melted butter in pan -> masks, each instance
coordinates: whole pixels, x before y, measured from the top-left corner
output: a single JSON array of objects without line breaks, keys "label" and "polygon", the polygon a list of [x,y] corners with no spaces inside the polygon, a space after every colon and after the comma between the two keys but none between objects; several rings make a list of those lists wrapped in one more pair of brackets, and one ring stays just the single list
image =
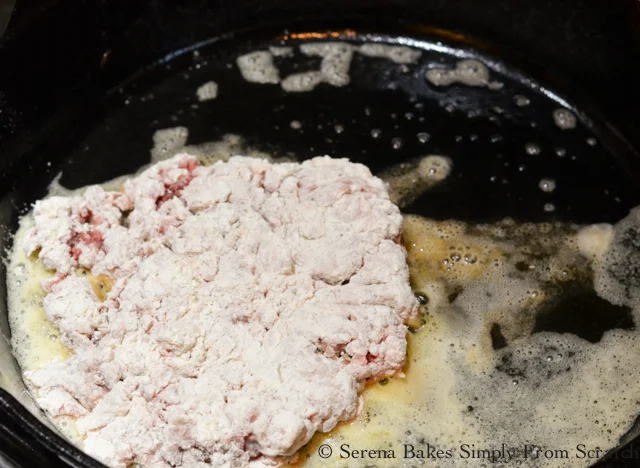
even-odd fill
[{"label": "melted butter in pan", "polygon": [[[490,225],[469,225],[455,221],[438,222],[411,215],[405,216],[402,240],[407,250],[412,286],[422,305],[421,320],[408,332],[408,355],[404,379],[388,379],[369,386],[364,393],[364,408],[359,417],[327,434],[319,434],[302,450],[296,466],[398,466],[487,466],[487,459],[461,459],[463,444],[484,450],[504,445],[521,450],[526,443],[553,450],[568,450],[571,459],[530,459],[525,466],[577,467],[590,465],[593,461],[574,457],[577,445],[605,450],[614,447],[640,410],[640,335],[635,326],[640,318],[640,280],[634,268],[640,271],[640,250],[634,244],[640,228],[640,215],[635,213],[618,226],[596,225],[580,229],[574,226],[543,224],[517,224],[508,220]],[[39,283],[53,274],[19,248],[13,250],[8,270],[10,318],[14,351],[24,371],[37,369],[49,362],[64,361],[72,352],[59,342],[59,331],[47,320],[42,304],[44,293]],[[447,176],[452,166],[446,158],[431,155],[384,174],[395,202],[404,205]],[[350,450],[393,449],[397,459],[340,459],[342,444],[347,444]],[[405,443],[426,452],[430,446],[453,451],[452,459],[403,459]],[[97,297],[104,302],[112,285],[110,277],[87,274]],[[326,460],[317,455],[320,444],[330,444],[334,455]],[[31,220],[26,215],[14,241],[19,246]],[[73,421],[56,421],[74,441]],[[111,184],[114,189],[121,188],[121,178]]]},{"label": "melted butter in pan", "polygon": [[[336,466],[362,467],[433,466],[492,466],[486,458],[466,458],[462,449],[499,449],[503,445],[517,449],[522,466],[587,467],[596,460],[577,457],[580,443],[587,449],[601,449],[601,454],[615,446],[640,411],[640,335],[634,326],[640,315],[636,304],[613,304],[601,297],[607,287],[593,287],[593,282],[615,286],[604,274],[607,252],[618,251],[611,226],[601,225],[579,229],[573,225],[517,224],[508,220],[496,224],[471,226],[458,222],[437,222],[414,216],[405,216],[403,239],[408,255],[412,285],[422,304],[422,327],[409,333],[406,378],[383,381],[365,390],[365,408],[355,421],[343,424],[330,433],[317,435],[301,452],[297,465],[313,467]],[[451,459],[403,459],[405,443],[426,454],[429,448],[452,449]],[[351,450],[394,450],[396,459],[340,458],[344,444]],[[524,458],[524,445],[534,445],[544,450],[567,450],[570,458]],[[331,445],[334,454],[328,460],[317,456],[321,444]],[[602,329],[596,334],[584,324],[598,323]],[[616,321],[607,321],[612,314],[618,314]]]},{"label": "melted butter in pan", "polygon": [[[59,329],[47,318],[43,305],[43,300],[46,294],[41,286],[41,282],[52,277],[54,272],[46,269],[35,255],[27,256],[22,248],[17,248],[12,251],[7,270],[7,280],[10,287],[8,296],[9,318],[12,333],[11,342],[14,355],[23,370],[38,370],[50,363],[64,361],[73,355],[73,351],[61,343]],[[94,276],[84,269],[78,269],[75,274],[87,276],[99,301],[105,301],[113,283],[112,279],[105,275]],[[53,419],[63,435],[82,446],[82,440],[77,432],[74,418],[58,417]],[[21,246],[25,233],[32,225],[32,218],[28,215],[22,219],[20,227],[14,238],[15,246]]]},{"label": "melted butter in pan", "polygon": [[[13,250],[7,270],[7,278],[10,288],[8,296],[9,316],[12,334],[12,346],[17,359],[23,370],[34,370],[39,369],[49,363],[63,361],[72,355],[72,351],[61,343],[59,339],[59,330],[47,319],[43,305],[43,300],[46,293],[40,285],[42,281],[53,276],[53,272],[46,269],[34,256],[28,257],[22,248]],[[15,245],[22,245],[22,240],[26,231],[31,227],[32,222],[30,217],[25,217],[14,239]]]},{"label": "melted butter in pan", "polygon": [[[413,466],[417,460],[403,460],[405,443],[426,451],[429,445],[454,450],[453,458],[445,460],[422,459],[426,466],[483,466],[485,459],[460,459],[462,443],[479,449],[505,445],[518,448],[527,444],[574,453],[577,444],[609,450],[626,431],[640,408],[640,373],[637,363],[640,352],[640,338],[633,325],[639,315],[631,299],[613,305],[601,298],[594,304],[607,314],[616,313],[619,319],[596,337],[580,337],[581,329],[556,331],[568,306],[557,300],[570,291],[582,291],[579,301],[594,295],[593,282],[612,296],[620,295],[620,283],[606,277],[608,257],[625,256],[611,246],[629,240],[607,225],[582,228],[559,225],[518,225],[508,220],[493,225],[471,226],[458,222],[437,222],[410,215],[405,217],[402,241],[407,249],[412,285],[422,304],[422,320],[408,333],[408,356],[404,379],[389,379],[369,386],[364,393],[365,408],[356,420],[341,425],[329,434],[319,434],[301,451],[298,466],[326,466],[330,462],[342,463],[340,447],[346,443],[350,450],[373,449],[393,449],[398,459],[374,461],[377,467]],[[16,286],[10,300],[14,348],[23,369],[36,369],[48,362],[65,360],[72,353],[59,342],[57,329],[45,318],[40,281],[52,275],[38,262],[16,249],[10,263],[10,280]],[[588,466],[591,461],[573,458],[529,461],[530,466]],[[111,285],[111,278],[87,274],[98,299],[105,300]],[[322,459],[316,453],[322,443],[332,445],[334,458]],[[348,466],[368,466],[373,459],[348,459]],[[73,421],[57,421],[74,440]],[[15,240],[19,244],[29,222],[27,216]],[[588,300],[581,313],[590,313]],[[597,311],[588,320],[598,320]]]},{"label": "melted butter in pan", "polygon": [[100,302],[103,302],[107,299],[108,295],[112,288],[114,280],[108,276],[103,274],[95,276],[89,271],[85,269],[79,269],[77,273],[79,275],[86,276],[91,286],[94,293]]}]

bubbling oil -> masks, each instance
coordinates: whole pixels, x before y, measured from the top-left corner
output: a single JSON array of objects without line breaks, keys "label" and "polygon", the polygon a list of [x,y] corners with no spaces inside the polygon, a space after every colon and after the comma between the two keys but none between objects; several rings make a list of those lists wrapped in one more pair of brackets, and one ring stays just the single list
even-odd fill
[{"label": "bubbling oil", "polygon": [[[640,409],[639,378],[640,334],[636,328],[640,315],[640,268],[631,272],[627,260],[640,267],[640,223],[640,209],[617,226],[597,225],[582,228],[561,224],[518,224],[509,220],[489,225],[471,225],[456,221],[438,222],[411,215],[404,216],[403,242],[408,252],[412,286],[422,305],[422,325],[409,333],[406,378],[377,383],[365,391],[365,407],[356,420],[341,425],[330,433],[317,435],[301,452],[298,464],[311,467],[488,466],[514,463],[518,466],[585,467],[597,461],[582,455],[590,449],[601,456],[615,446],[631,426]],[[375,449],[374,458],[345,458],[348,454],[361,449]],[[583,306],[568,326],[563,320],[578,302]],[[317,454],[322,443],[332,447],[332,456],[325,460]],[[603,329],[594,335],[582,322],[600,321]],[[626,290],[622,280],[632,273],[638,285]],[[559,299],[576,290],[581,294],[568,304]],[[444,451],[445,458],[436,458],[436,449]],[[613,312],[620,320],[606,322]],[[486,458],[487,449],[498,458]],[[472,458],[474,448],[481,455]]]},{"label": "bubbling oil", "polygon": [[[640,410],[640,334],[635,327],[640,319],[640,240],[640,209],[617,225],[519,224],[510,220],[484,225],[472,225],[457,221],[435,221],[412,215],[404,216],[402,241],[407,250],[412,287],[421,304],[421,321],[409,328],[406,378],[387,379],[368,386],[364,392],[364,409],[355,420],[341,425],[327,434],[318,434],[301,451],[296,466],[489,466],[489,459],[465,457],[472,447],[482,451],[506,446],[523,466],[582,467],[595,461],[577,457],[577,446],[605,451],[615,446]],[[35,258],[27,257],[21,248],[23,235],[33,222],[30,215],[26,215],[16,236],[8,270],[10,319],[14,352],[23,370],[33,370],[72,355],[60,342],[56,328],[47,318],[41,302],[44,295],[39,283],[52,275]],[[402,207],[434,185],[445,181],[454,167],[451,159],[429,154],[380,175],[389,184],[391,197]],[[189,147],[188,133],[179,128],[156,133],[152,153],[156,162],[184,150],[195,154],[203,164],[211,164],[242,152],[274,161],[278,160],[245,146],[241,138],[229,134],[222,141]],[[395,459],[343,458],[346,452],[375,449],[394,452]],[[82,447],[73,420],[60,418],[53,421],[66,436]],[[567,451],[569,458],[524,457],[524,449]],[[412,454],[430,455],[434,448],[451,452],[451,458],[411,458]],[[93,278],[97,296],[109,291],[109,278]],[[68,195],[81,193],[83,189],[68,191],[54,181],[50,194]],[[317,454],[322,443],[332,447],[332,456],[324,459]],[[104,184],[107,189],[120,190],[124,177]],[[580,326],[582,321],[601,325],[597,332]]]}]

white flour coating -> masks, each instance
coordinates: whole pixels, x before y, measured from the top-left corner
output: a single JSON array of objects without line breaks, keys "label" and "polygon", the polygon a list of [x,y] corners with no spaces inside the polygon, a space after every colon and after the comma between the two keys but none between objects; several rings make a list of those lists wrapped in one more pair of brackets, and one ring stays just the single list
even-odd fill
[{"label": "white flour coating", "polygon": [[244,79],[251,82],[266,84],[276,84],[280,82],[279,72],[273,62],[273,55],[268,51],[256,51],[238,57],[236,63]]},{"label": "white flour coating", "polygon": [[422,53],[420,50],[414,49],[404,46],[394,46],[378,43],[365,43],[355,50],[364,56],[385,58],[399,64],[410,64],[415,62],[420,58]]},{"label": "white flour coating", "polygon": [[196,92],[199,101],[206,101],[211,100],[217,98],[218,92],[218,86],[216,82],[212,81],[208,81],[199,87]]},{"label": "white flour coating", "polygon": [[553,111],[553,118],[556,125],[563,130],[572,129],[576,128],[577,124],[577,118],[570,110],[561,108]]},{"label": "white flour coating", "polygon": [[425,76],[429,82],[436,86],[449,86],[456,83],[465,84],[463,85],[478,87],[486,86],[492,89],[498,89],[502,87],[501,83],[490,80],[489,68],[481,62],[471,59],[466,59],[457,62],[454,69],[440,68],[432,68],[427,71]]},{"label": "white flour coating", "polygon": [[[384,183],[363,166],[323,156],[303,163],[274,164],[241,156],[203,168],[191,155],[180,154],[125,182],[123,192],[106,192],[98,186],[89,187],[82,196],[54,197],[36,203],[33,213],[36,226],[25,233],[24,248],[57,274],[43,282],[46,317],[60,329],[60,341],[76,353],[70,358],[23,374],[36,391],[39,404],[53,416],[74,418],[86,452],[115,468],[134,463],[155,467],[186,466],[254,467],[280,465],[318,431],[330,431],[338,422],[356,417],[360,403],[358,395],[365,380],[401,374],[406,348],[406,321],[415,317],[418,307],[410,288],[404,249],[398,243],[402,215],[389,199]],[[78,274],[80,267],[110,284],[101,300],[87,275]]]},{"label": "white flour coating", "polygon": [[311,91],[319,84],[324,82],[334,86],[340,87],[348,85],[350,81],[349,70],[353,54],[354,46],[348,43],[342,42],[314,42],[300,45],[300,51],[307,56],[321,56],[322,60],[319,71],[311,71],[294,74],[289,76],[282,81],[282,87],[285,91],[292,92],[302,92]]}]

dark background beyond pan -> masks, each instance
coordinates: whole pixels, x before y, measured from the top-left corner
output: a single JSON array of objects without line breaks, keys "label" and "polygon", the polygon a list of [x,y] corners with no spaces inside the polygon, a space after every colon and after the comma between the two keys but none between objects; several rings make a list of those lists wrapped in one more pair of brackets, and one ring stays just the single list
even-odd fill
[{"label": "dark background beyond pan", "polygon": [[[151,131],[189,121],[189,112],[171,119],[183,97],[171,94],[184,85],[192,98],[194,87],[211,78],[226,86],[223,66],[211,77],[195,70],[190,54],[175,58],[170,71],[163,65],[117,91],[123,82],[169,54],[216,37],[233,36],[202,48],[220,63],[233,61],[234,53],[254,47],[246,38],[264,42],[286,31],[343,30],[428,38],[497,58],[508,64],[504,77],[509,86],[500,96],[511,101],[515,90],[527,90],[521,78],[534,77],[577,106],[591,128],[583,126],[575,133],[540,142],[545,152],[522,176],[518,170],[529,137],[559,130],[549,123],[553,103],[528,92],[533,104],[496,129],[485,119],[475,120],[445,117],[423,125],[433,138],[425,150],[472,155],[476,159],[461,161],[467,175],[454,182],[467,189],[450,190],[442,203],[414,203],[409,210],[439,218],[454,217],[469,220],[490,220],[507,215],[530,221],[553,219],[581,222],[615,221],[640,202],[640,163],[634,148],[640,148],[637,78],[640,74],[640,11],[636,0],[609,2],[598,0],[528,1],[429,0],[219,1],[18,1],[8,31],[0,43],[0,199],[9,196],[14,209],[1,215],[3,235],[15,228],[16,213],[42,194],[50,179],[62,168],[66,185],[77,186],[131,172],[148,160]],[[270,139],[302,157],[326,152],[359,160],[379,170],[420,151],[414,135],[421,130],[416,109],[412,120],[403,117],[411,110],[410,89],[380,92],[380,83],[374,83],[371,93],[350,94],[343,90],[319,89],[280,109],[251,93],[253,88],[242,81],[244,101],[234,114],[233,102],[217,101],[225,112],[192,121],[192,144],[218,138],[228,131],[244,134],[255,146],[269,145],[264,136],[276,125],[284,131]],[[98,466],[42,427],[0,391],[0,450],[20,466],[63,466],[60,458],[75,466]],[[542,211],[544,197],[536,188],[540,176],[561,178],[553,214]],[[496,189],[484,174],[501,168],[499,179],[511,179],[508,189]],[[291,120],[303,120],[303,129],[323,124],[324,131],[292,132],[288,125]],[[385,137],[379,142],[365,136],[370,127],[382,128]],[[562,161],[551,154],[559,144],[573,150]],[[608,467],[639,466],[637,460],[606,462]],[[403,151],[391,150],[390,137],[403,137]],[[500,132],[503,151],[493,149],[491,137]],[[144,105],[149,90],[166,97]],[[192,66],[190,79],[171,78]],[[587,155],[590,159],[569,163],[571,154]],[[591,134],[599,138],[595,148],[584,143]],[[342,137],[333,130],[336,123],[347,127]],[[363,107],[374,110],[371,119],[364,119]],[[524,131],[522,124],[532,122],[540,127]],[[6,334],[6,316],[1,316],[0,325]],[[136,100],[137,106],[125,107],[127,99]],[[377,120],[376,113],[385,113],[384,120]]]}]

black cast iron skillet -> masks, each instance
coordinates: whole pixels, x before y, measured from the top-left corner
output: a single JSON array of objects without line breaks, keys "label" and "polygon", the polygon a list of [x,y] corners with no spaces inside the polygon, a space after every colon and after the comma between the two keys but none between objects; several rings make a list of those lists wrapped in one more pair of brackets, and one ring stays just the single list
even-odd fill
[{"label": "black cast iron skillet", "polygon": [[[640,202],[640,140],[634,130],[640,122],[634,79],[640,71],[636,1],[607,4],[597,1],[455,1],[331,0],[321,3],[298,1],[155,1],[149,2],[20,2],[0,47],[0,217],[5,247],[9,247],[18,216],[46,192],[47,184],[62,170],[62,185],[76,187],[131,173],[149,161],[152,134],[159,129],[181,125],[190,129],[189,145],[219,139],[226,133],[240,134],[252,148],[305,158],[322,153],[366,163],[374,172],[431,152],[452,157],[455,171],[446,182],[403,209],[437,219],[457,219],[473,222],[494,221],[508,216],[521,221],[616,222]],[[386,60],[355,56],[351,69],[352,84],[344,89],[323,85],[311,93],[286,94],[277,86],[243,82],[234,63],[237,55],[274,45],[327,40],[405,42],[424,50],[420,62],[404,67]],[[0,451],[17,466],[100,466],[44,426],[5,392],[0,390]],[[492,67],[492,78],[503,83],[502,90],[457,86],[437,88],[424,81],[424,71],[433,66],[453,66],[461,56],[477,57]],[[571,332],[596,342],[606,328],[633,327],[625,317],[611,321],[595,313],[586,323],[561,316],[545,328]],[[299,55],[276,59],[281,75],[317,68],[320,60]],[[563,132],[551,119],[552,110],[565,105],[581,119],[577,129]],[[201,104],[194,98],[197,86],[214,79],[221,87],[217,100]],[[545,176],[555,179],[559,188],[551,195],[539,191],[538,181]],[[637,460],[608,460],[601,466],[636,466]],[[5,306],[0,317],[3,334],[9,336]],[[526,96],[530,105],[520,107],[516,96]],[[639,431],[632,430],[621,444],[632,441]],[[539,155],[527,150],[533,143],[540,149]],[[300,121],[301,128],[292,128],[291,121]]]}]

